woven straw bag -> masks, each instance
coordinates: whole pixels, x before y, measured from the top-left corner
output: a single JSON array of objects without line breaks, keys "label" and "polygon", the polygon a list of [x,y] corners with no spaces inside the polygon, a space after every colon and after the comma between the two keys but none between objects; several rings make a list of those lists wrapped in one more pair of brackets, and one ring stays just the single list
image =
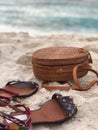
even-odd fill
[{"label": "woven straw bag", "polygon": [[[86,49],[73,47],[48,47],[50,48],[46,48],[40,49],[38,50],[33,53],[32,62],[33,66],[33,70],[35,77],[43,81],[46,81],[42,83],[42,87],[44,87],[50,90],[57,89],[62,89],[60,90],[72,88],[71,84],[67,81],[74,80],[75,85],[73,88],[73,89],[84,90],[89,89],[92,85],[96,83],[98,81],[94,82],[94,81],[87,86],[83,88],[79,85],[78,80],[78,78],[80,78],[84,76],[89,72],[87,71],[91,71],[94,72],[98,77],[98,73],[96,71],[92,70],[91,66],[88,64],[92,63],[91,55],[90,54]],[[58,86],[50,87],[45,86],[45,82],[49,82],[51,81],[58,81],[60,82],[65,81],[70,85],[67,87],[60,87]]]}]

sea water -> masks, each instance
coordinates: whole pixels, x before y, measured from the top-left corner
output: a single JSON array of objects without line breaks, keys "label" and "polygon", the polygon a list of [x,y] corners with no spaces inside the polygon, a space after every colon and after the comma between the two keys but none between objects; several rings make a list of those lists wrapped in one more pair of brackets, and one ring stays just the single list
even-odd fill
[{"label": "sea water", "polygon": [[63,34],[67,33],[71,33],[89,35],[98,35],[98,0],[0,0],[0,32],[28,32],[34,35],[43,35],[48,34],[63,33]]}]

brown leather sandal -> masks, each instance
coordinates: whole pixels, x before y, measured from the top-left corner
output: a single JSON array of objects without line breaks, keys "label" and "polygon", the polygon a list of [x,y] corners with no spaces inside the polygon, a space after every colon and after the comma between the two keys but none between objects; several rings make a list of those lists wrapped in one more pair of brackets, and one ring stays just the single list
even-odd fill
[{"label": "brown leather sandal", "polygon": [[[68,96],[63,96],[59,94],[56,94],[56,93],[51,97],[53,98],[44,104],[43,105],[39,110],[35,110],[31,111],[31,119],[33,126],[34,124],[53,123],[61,123],[69,119],[75,115],[77,111],[77,108],[75,104],[74,103],[72,98]],[[19,111],[18,113],[12,113],[13,116],[18,115],[24,116],[24,112],[22,115]]]},{"label": "brown leather sandal", "polygon": [[3,89],[0,89],[0,95],[6,97],[18,97],[23,98],[24,97],[28,97],[32,95],[38,91],[39,86],[36,82],[26,81],[10,81],[12,82],[8,82]]}]

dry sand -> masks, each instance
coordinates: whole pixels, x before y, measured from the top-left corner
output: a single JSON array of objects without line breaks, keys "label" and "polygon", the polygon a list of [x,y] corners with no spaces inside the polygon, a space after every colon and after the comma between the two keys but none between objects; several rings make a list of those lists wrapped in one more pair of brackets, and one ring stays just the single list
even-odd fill
[{"label": "dry sand", "polygon": [[[38,82],[40,86],[41,81],[37,80],[34,76],[33,74],[31,61],[32,55],[33,52],[40,48],[42,48],[52,46],[68,46],[83,47],[90,51],[91,54],[93,59],[93,68],[98,71],[98,37],[87,37],[72,35],[55,35],[39,37],[34,38],[29,36],[27,33],[17,33],[19,34],[13,33],[1,33],[0,36],[0,85],[2,89],[8,81],[15,80],[32,80]],[[64,122],[63,124],[57,125],[42,125],[34,126],[30,129],[33,130],[98,130],[98,85],[96,85],[87,91],[81,91],[83,92],[73,90],[67,91],[53,91],[51,92],[40,88],[38,92],[34,95],[30,97],[25,99],[21,99],[21,101],[29,105],[32,110],[40,108],[41,105],[45,102],[50,99],[54,92],[59,92],[64,95],[69,95],[73,97],[76,104],[77,104],[78,108],[78,112],[73,118],[68,121]],[[83,83],[88,81],[90,79],[95,78],[91,73],[90,78],[86,78],[83,82]],[[2,110],[5,108],[0,108]],[[6,110],[9,111],[9,110],[10,109]]]}]

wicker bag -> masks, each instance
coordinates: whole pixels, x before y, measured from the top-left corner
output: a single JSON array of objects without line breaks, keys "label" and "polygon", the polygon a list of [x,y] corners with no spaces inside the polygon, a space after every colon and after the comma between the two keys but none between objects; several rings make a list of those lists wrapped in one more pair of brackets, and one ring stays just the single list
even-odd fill
[{"label": "wicker bag", "polygon": [[[91,65],[90,67],[89,63],[92,63],[91,55],[90,54],[86,49],[73,47],[48,47],[50,48],[46,48],[40,49],[38,50],[33,53],[32,62],[33,66],[33,70],[35,77],[41,80],[46,82],[55,81],[60,81],[58,82],[64,81],[68,82],[69,86],[67,87],[61,87],[57,86],[51,87],[48,86],[47,88],[43,82],[42,86],[50,90],[51,89],[68,89],[73,86],[67,81],[74,80],[75,84],[76,85],[72,88],[74,89],[83,90],[81,89],[85,90],[90,88],[92,84],[90,82],[90,86],[87,86],[83,88],[81,87],[80,86],[78,82],[78,78],[80,78],[84,76],[89,72],[87,71],[93,71],[98,77],[98,73],[91,69]],[[93,85],[95,83],[94,81]]]}]

